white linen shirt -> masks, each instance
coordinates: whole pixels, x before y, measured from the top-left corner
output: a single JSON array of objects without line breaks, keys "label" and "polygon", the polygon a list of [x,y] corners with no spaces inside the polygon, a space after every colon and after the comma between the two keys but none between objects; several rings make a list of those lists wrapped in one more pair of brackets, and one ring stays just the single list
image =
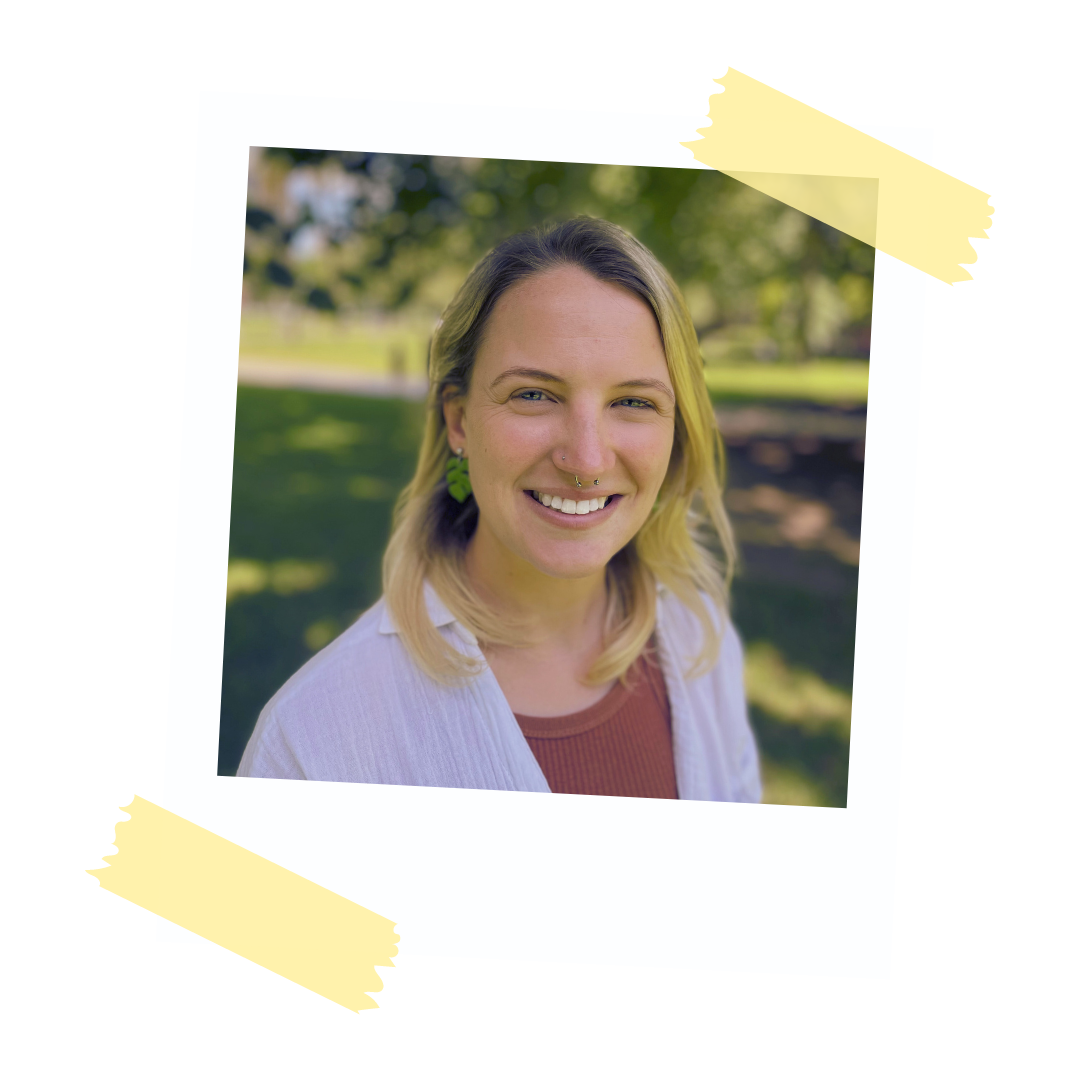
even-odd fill
[{"label": "white linen shirt", "polygon": [[[408,653],[382,599],[291,677],[262,710],[238,769],[238,776],[387,784],[549,792],[549,786],[492,671],[485,663],[479,674],[462,687],[446,687],[420,671]],[[726,621],[718,662],[704,675],[691,680],[683,674],[699,647],[701,628],[695,616],[668,592],[660,590],[655,639],[670,705],[676,782],[680,799],[743,802],[760,802],[761,790],[757,753],[748,718],[743,686],[742,649],[733,627]],[[445,638],[466,654],[483,659],[474,636],[458,623],[429,585],[424,586],[429,616]]]}]

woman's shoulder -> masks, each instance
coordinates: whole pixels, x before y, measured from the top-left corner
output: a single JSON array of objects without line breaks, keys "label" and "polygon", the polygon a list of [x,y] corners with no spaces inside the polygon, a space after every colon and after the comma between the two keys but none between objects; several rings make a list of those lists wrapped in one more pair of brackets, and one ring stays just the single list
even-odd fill
[{"label": "woman's shoulder", "polygon": [[666,662],[664,671],[673,708],[681,717],[678,748],[684,767],[679,796],[683,798],[747,802],[761,801],[761,783],[756,743],[750,726],[743,677],[743,652],[741,642],[725,607],[706,594],[699,594],[703,609],[721,637],[715,660],[708,669],[692,675],[688,668],[700,650],[704,633],[699,611],[668,591],[658,595],[657,632]]},{"label": "woman's shoulder", "polygon": [[277,711],[304,704],[314,696],[324,704],[338,693],[353,694],[357,684],[395,678],[403,660],[396,636],[388,632],[389,616],[384,599],[380,599],[336,638],[313,656],[287,680],[268,703],[265,710]]},{"label": "woman's shoulder", "polygon": [[722,641],[730,637],[738,641],[727,607],[721,605],[710,595],[702,591],[696,593],[701,606],[694,606],[679,597],[671,589],[660,587],[657,596],[657,624],[662,633],[678,642],[680,646],[695,652],[702,647],[705,630],[701,620],[702,613],[710,620],[716,632],[721,635]]}]

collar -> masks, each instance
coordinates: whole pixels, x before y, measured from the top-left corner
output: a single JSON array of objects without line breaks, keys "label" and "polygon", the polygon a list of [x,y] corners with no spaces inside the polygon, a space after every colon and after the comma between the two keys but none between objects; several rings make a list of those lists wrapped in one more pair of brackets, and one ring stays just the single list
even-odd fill
[{"label": "collar", "polygon": [[[425,581],[424,586],[424,597],[427,613],[436,629],[455,623],[456,619],[441,600],[429,582]],[[379,634],[393,635],[399,632],[388,607],[384,603],[384,607],[379,627]]]}]

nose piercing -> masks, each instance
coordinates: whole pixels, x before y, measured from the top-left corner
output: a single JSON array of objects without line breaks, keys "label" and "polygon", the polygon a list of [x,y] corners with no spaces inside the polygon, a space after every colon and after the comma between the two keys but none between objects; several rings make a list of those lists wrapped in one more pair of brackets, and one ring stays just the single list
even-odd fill
[{"label": "nose piercing", "polygon": [[600,479],[598,478],[594,480],[594,485],[598,486],[600,482]]},{"label": "nose piercing", "polygon": [[579,488],[583,487],[580,481],[576,475],[575,476],[575,485]]}]

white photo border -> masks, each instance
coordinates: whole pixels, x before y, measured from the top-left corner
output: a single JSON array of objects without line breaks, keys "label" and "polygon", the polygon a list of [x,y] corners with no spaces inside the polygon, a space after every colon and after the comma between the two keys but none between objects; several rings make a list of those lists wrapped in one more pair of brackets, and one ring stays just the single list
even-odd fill
[{"label": "white photo border", "polygon": [[846,809],[564,796],[414,787],[241,779],[216,776],[248,152],[251,145],[702,168],[681,144],[705,124],[706,99],[700,116],[455,109],[435,114],[429,102],[320,100],[225,96],[204,98],[193,195],[193,265],[180,501],[171,707],[160,781],[139,794],[397,922],[401,954],[782,972],[807,975],[884,977],[889,971],[898,784],[909,615],[907,608],[922,319],[926,290],[946,287],[905,264],[877,253],[848,801]]}]

